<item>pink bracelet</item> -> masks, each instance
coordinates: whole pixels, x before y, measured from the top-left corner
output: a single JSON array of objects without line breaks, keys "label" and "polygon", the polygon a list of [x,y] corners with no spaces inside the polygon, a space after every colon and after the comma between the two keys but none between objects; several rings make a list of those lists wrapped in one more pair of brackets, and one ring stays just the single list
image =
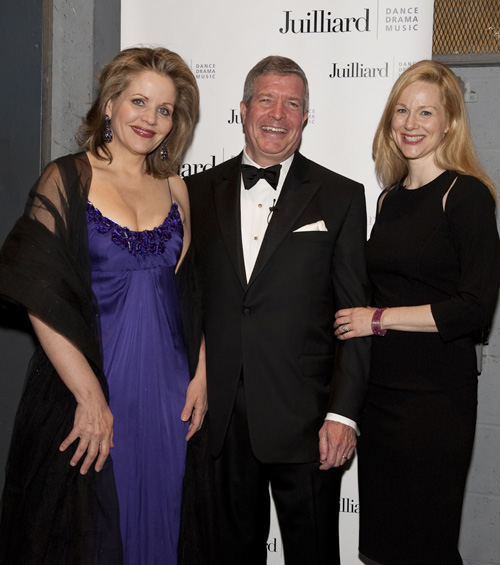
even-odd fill
[{"label": "pink bracelet", "polygon": [[386,336],[387,330],[382,330],[380,326],[381,317],[383,312],[388,309],[385,307],[383,308],[378,308],[374,313],[372,317],[371,323],[371,327],[373,334],[381,337]]}]

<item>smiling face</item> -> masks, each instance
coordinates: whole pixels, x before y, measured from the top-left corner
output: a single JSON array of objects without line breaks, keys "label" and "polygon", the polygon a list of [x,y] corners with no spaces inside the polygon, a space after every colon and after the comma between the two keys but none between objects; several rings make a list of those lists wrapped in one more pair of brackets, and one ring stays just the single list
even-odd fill
[{"label": "smiling face", "polygon": [[113,134],[113,141],[108,145],[112,152],[125,150],[138,155],[146,155],[154,150],[164,139],[173,127],[172,117],[174,110],[176,95],[175,85],[171,78],[164,76],[152,71],[144,71],[132,76],[129,85],[117,98],[109,101],[106,106],[106,112],[111,120],[111,127]]},{"label": "smiling face", "polygon": [[267,74],[257,78],[254,87],[254,92],[247,107],[242,101],[240,108],[245,134],[247,152],[250,158],[262,167],[266,167],[283,161],[293,154],[300,144],[303,128],[307,118],[307,113],[304,114],[303,102],[304,98],[304,86],[300,77],[295,74],[282,75],[272,74]]},{"label": "smiling face", "polygon": [[449,129],[448,120],[440,95],[439,87],[435,84],[428,83],[421,81],[416,81],[403,90],[396,103],[391,124],[391,135],[403,155],[410,160],[431,160],[434,164],[434,154]]}]

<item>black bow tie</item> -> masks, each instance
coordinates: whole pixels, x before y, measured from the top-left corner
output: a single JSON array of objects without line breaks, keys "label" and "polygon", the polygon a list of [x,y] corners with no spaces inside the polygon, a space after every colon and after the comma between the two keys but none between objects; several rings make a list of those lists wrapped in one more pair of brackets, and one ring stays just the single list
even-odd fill
[{"label": "black bow tie", "polygon": [[244,185],[246,190],[250,189],[257,183],[259,179],[265,179],[275,190],[278,184],[281,167],[280,164],[271,166],[267,168],[260,168],[260,169],[250,165],[243,164],[241,166]]}]

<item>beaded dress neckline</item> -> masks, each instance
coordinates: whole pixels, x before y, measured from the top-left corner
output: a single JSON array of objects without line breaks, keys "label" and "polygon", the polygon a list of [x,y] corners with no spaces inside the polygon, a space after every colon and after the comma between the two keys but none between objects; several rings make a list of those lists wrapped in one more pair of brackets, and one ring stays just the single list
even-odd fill
[{"label": "beaded dress neckline", "polygon": [[166,243],[171,239],[172,233],[178,231],[182,234],[183,230],[182,222],[177,203],[173,203],[167,216],[161,225],[156,227],[151,230],[135,231],[120,225],[102,214],[89,200],[88,200],[86,214],[88,223],[94,223],[96,227],[97,232],[104,235],[111,231],[111,239],[115,245],[125,250],[125,249],[134,256],[158,255],[164,253]]}]

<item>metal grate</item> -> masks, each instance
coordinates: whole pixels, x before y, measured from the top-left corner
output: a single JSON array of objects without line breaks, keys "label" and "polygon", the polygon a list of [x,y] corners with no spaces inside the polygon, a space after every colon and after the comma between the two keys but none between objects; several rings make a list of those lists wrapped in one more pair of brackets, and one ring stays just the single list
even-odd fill
[{"label": "metal grate", "polygon": [[442,54],[500,53],[500,0],[434,0],[433,48],[433,53],[437,55]]}]

